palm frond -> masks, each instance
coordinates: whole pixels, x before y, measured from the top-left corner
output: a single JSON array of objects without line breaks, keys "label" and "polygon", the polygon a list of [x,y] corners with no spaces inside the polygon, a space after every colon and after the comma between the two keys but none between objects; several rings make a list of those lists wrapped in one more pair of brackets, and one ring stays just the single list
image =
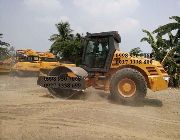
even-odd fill
[{"label": "palm frond", "polygon": [[54,35],[51,35],[49,40],[51,41],[55,41],[59,39],[57,38],[60,38],[60,35],[56,34],[52,34]]},{"label": "palm frond", "polygon": [[179,23],[180,23],[180,17],[178,16],[173,16],[169,17],[169,19],[173,19]]},{"label": "palm frond", "polygon": [[163,66],[164,64],[164,63],[167,59],[168,57],[172,57],[173,53],[175,52],[177,48],[175,47],[173,48],[167,52],[167,53],[163,59],[161,63],[162,63]]},{"label": "palm frond", "polygon": [[174,42],[177,43],[178,43],[179,40],[180,42],[180,29],[179,29],[176,34],[175,37]]},{"label": "palm frond", "polygon": [[9,47],[11,45],[8,43],[4,42],[0,40],[0,46],[4,46]]},{"label": "palm frond", "polygon": [[149,37],[149,41],[150,43],[148,44],[152,44],[150,45],[154,44],[155,41],[153,36],[152,36],[151,32],[147,31],[149,30],[144,30],[144,28],[142,31],[147,34],[148,39]]},{"label": "palm frond", "polygon": [[139,41],[142,42],[148,42],[150,45],[150,41],[149,38],[145,37],[144,37]]},{"label": "palm frond", "polygon": [[161,26],[155,30],[154,29],[153,33],[157,33],[161,36],[165,35],[165,34],[177,29],[180,29],[180,23],[171,23]]}]

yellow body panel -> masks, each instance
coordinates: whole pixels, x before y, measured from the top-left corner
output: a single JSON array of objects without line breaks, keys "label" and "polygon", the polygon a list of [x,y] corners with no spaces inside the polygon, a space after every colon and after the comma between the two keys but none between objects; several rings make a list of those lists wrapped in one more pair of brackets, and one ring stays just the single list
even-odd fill
[{"label": "yellow body panel", "polygon": [[148,80],[149,78],[151,88],[149,88],[153,91],[157,91],[165,89],[169,88],[168,87],[168,82],[164,80],[162,76],[148,76]]},{"label": "yellow body panel", "polygon": [[[16,59],[17,61],[12,67],[12,71],[22,71],[26,73],[27,72],[39,72],[40,66],[38,59],[37,61],[29,61],[29,63],[26,59],[25,61],[25,58],[20,58],[18,55]],[[38,53],[35,51],[31,49],[21,49],[23,50],[19,50],[15,51],[18,53],[16,54],[21,54],[27,57],[30,56],[38,57]]]},{"label": "yellow body panel", "polygon": [[[55,59],[55,55],[51,54],[53,53],[45,52],[37,52],[30,49],[26,49],[28,50],[17,50],[17,52],[23,54],[27,56],[37,56],[39,57],[39,61],[28,62],[20,59],[20,61],[18,57],[17,60],[18,62],[12,67],[12,71],[22,71],[26,73],[27,72],[39,72],[41,70],[49,71],[55,68],[55,67],[62,66],[76,66],[75,64],[71,64],[61,63],[56,60]],[[48,60],[50,59],[51,61]]]},{"label": "yellow body panel", "polygon": [[77,75],[72,72],[67,72],[68,77],[77,77]]},{"label": "yellow body panel", "polygon": [[40,62],[40,68],[43,69],[52,69],[58,66],[60,66],[60,63],[58,62],[47,62],[44,61]]},{"label": "yellow body panel", "polygon": [[76,64],[72,64],[60,63],[60,66],[72,67],[76,67]]},{"label": "yellow body panel", "polygon": [[17,53],[25,54],[25,55],[38,56],[37,52],[31,49],[24,49],[20,50],[17,50]]},{"label": "yellow body panel", "polygon": [[38,72],[40,68],[40,63],[36,62],[35,63],[29,62],[17,62],[12,68],[13,71],[31,71]]},{"label": "yellow body panel", "polygon": [[11,69],[9,67],[0,65],[0,73],[9,73]]},{"label": "yellow body panel", "polygon": [[48,52],[38,52],[40,58],[44,58],[42,57],[47,58],[55,58],[55,57],[52,53]]},{"label": "yellow body panel", "polygon": [[77,66],[75,64],[71,64],[61,63],[55,60],[51,61],[47,61],[43,60],[45,58],[50,59],[54,59],[55,57],[56,56],[49,52],[39,52],[40,62],[40,69],[43,70],[49,70],[49,71],[55,68],[56,67],[61,66],[70,67]]},{"label": "yellow body panel", "polygon": [[122,67],[131,67],[138,70],[138,71],[143,72],[143,76],[144,74],[148,77],[147,78],[149,85],[149,87],[152,91],[156,91],[160,90],[165,89],[168,87],[168,80],[164,80],[164,77],[168,77],[168,75],[162,66],[158,61],[152,60],[146,58],[140,57],[132,57],[127,53],[123,53],[119,51],[116,51],[113,58],[111,65],[111,69],[118,69]]}]

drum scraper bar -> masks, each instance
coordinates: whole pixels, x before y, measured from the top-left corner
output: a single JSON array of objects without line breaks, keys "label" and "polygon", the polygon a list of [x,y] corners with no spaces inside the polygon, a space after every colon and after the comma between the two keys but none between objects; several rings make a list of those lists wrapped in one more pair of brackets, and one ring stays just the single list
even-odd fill
[{"label": "drum scraper bar", "polygon": [[75,77],[61,76],[39,76],[38,79],[37,84],[41,86],[41,87],[50,88],[54,88],[69,89],[76,89],[81,90],[85,89],[85,83],[84,78],[79,77]]}]

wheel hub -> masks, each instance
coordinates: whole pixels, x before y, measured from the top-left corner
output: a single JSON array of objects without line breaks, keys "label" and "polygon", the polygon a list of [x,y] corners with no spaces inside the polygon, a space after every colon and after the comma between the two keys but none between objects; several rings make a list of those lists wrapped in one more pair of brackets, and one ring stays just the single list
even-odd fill
[{"label": "wheel hub", "polygon": [[123,86],[123,90],[126,92],[129,92],[132,88],[130,84],[129,83],[125,83]]},{"label": "wheel hub", "polygon": [[127,78],[123,78],[125,79],[120,80],[118,85],[118,89],[119,93],[120,94],[124,97],[130,97],[134,95],[136,90],[136,86],[133,80]]}]

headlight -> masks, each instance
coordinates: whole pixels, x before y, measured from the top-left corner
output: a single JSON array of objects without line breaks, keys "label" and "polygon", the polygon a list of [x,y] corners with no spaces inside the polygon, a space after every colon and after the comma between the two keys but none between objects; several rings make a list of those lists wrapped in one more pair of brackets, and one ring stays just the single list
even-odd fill
[{"label": "headlight", "polygon": [[170,77],[166,76],[162,78],[166,81],[169,81]]}]

